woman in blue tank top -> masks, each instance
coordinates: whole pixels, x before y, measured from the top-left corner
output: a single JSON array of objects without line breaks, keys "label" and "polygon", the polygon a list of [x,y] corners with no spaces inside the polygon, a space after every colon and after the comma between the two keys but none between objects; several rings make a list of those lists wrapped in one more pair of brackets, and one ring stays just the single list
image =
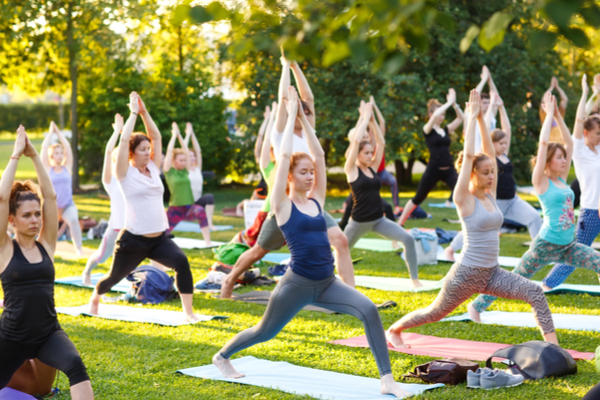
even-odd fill
[{"label": "woman in blue tank top", "polygon": [[[213,357],[213,362],[226,378],[239,378],[245,375],[237,372],[229,360],[232,355],[251,346],[272,339],[305,306],[311,304],[357,317],[363,322],[370,347],[375,357],[381,378],[381,393],[403,397],[409,395],[393,379],[385,335],[376,306],[364,295],[335,277],[333,260],[323,210],[326,193],[326,169],[323,151],[313,129],[302,110],[295,90],[289,88],[288,119],[284,131],[271,199],[271,205],[291,252],[290,267],[273,292],[262,320],[259,324],[238,334]],[[302,123],[311,154],[301,153],[292,153],[294,123],[298,120]],[[285,192],[289,184],[289,197]]]},{"label": "woman in blue tank top", "polygon": [[[556,105],[555,97],[547,92],[544,98],[544,105],[546,116],[540,135],[539,147],[537,157],[532,160],[534,164],[532,182],[543,210],[543,224],[539,234],[523,257],[514,272],[527,278],[531,278],[538,270],[553,262],[568,264],[573,267],[578,267],[600,272],[600,253],[585,245],[575,241],[575,223],[573,205],[574,193],[566,183],[571,164],[573,151],[573,140]],[[479,296],[470,306],[474,312],[480,313],[489,307],[496,298],[492,296]],[[557,122],[563,136],[564,145],[556,142],[549,142],[551,128],[553,119]],[[574,130],[582,129],[583,118],[585,111],[585,103],[581,101],[578,108]]]}]

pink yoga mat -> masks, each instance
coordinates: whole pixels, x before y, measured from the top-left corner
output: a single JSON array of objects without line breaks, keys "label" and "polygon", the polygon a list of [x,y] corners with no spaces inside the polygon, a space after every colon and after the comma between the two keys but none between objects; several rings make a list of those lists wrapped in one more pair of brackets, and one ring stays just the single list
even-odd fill
[{"label": "pink yoga mat", "polygon": [[[396,348],[388,344],[388,349],[394,351],[409,354],[444,358],[455,357],[480,361],[485,361],[497,350],[511,346],[507,344],[481,342],[421,335],[414,333],[403,333],[402,337],[405,343],[412,346],[409,348]],[[333,341],[329,343],[353,347],[369,347],[369,346],[365,335],[357,337]],[[572,350],[565,350],[576,360],[591,360],[595,358],[595,353],[585,353]]]}]

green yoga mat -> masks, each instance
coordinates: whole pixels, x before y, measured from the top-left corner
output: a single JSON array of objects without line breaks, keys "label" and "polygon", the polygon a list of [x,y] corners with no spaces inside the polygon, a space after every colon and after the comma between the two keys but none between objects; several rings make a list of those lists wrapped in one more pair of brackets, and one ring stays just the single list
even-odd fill
[{"label": "green yoga mat", "polygon": [[442,281],[420,280],[424,287],[414,288],[410,279],[391,277],[384,277],[362,276],[358,275],[354,277],[356,286],[388,291],[413,292],[420,292],[436,290],[440,289],[442,286]]},{"label": "green yoga mat", "polygon": [[[357,241],[354,247],[359,249],[376,251],[385,252],[399,251],[402,248],[394,249],[390,240],[382,239],[362,238]],[[398,244],[402,247],[401,243]]]}]

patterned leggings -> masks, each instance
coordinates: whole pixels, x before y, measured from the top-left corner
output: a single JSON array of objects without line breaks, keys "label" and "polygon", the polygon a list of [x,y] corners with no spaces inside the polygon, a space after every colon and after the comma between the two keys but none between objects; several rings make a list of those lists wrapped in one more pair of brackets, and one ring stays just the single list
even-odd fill
[{"label": "patterned leggings", "polygon": [[167,214],[169,226],[167,233],[171,232],[178,223],[183,220],[188,221],[198,221],[201,229],[208,226],[207,216],[204,208],[195,204],[190,206],[170,206],[167,211]]},{"label": "patterned leggings", "polygon": [[444,279],[443,286],[440,292],[432,304],[424,309],[413,311],[405,316],[399,321],[402,330],[411,328],[441,320],[475,293],[480,293],[512,299],[523,300],[531,305],[538,326],[544,335],[555,331],[551,313],[543,291],[540,286],[520,276],[496,266],[491,268],[477,268],[465,266],[459,263],[455,263]]},{"label": "patterned leggings", "polygon": [[[574,241],[567,245],[558,245],[550,243],[542,239],[538,236],[532,243],[530,248],[522,258],[514,273],[529,279],[538,271],[545,266],[552,262],[562,262],[574,266],[600,272],[600,253],[595,251],[590,247],[577,243]],[[496,297],[487,295],[481,295],[471,304],[479,313],[485,310],[495,301]]]},{"label": "patterned leggings", "polygon": [[[596,210],[588,209],[582,209],[577,223],[576,238],[577,242],[589,246],[590,247],[600,232],[600,218],[597,208]],[[575,269],[574,267],[564,264],[557,264],[554,267],[546,277],[543,282],[549,287],[553,288],[563,283],[567,278]]]}]

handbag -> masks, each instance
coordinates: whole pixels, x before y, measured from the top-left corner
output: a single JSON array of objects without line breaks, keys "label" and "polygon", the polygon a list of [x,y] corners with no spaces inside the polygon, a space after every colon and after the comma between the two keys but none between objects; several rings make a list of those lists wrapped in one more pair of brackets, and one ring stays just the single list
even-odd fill
[{"label": "handbag", "polygon": [[52,387],[58,373],[56,369],[47,365],[36,359],[27,359],[24,363],[13,375],[6,387],[31,395],[44,396],[48,394],[52,391]]},{"label": "handbag", "polygon": [[470,370],[474,372],[480,367],[478,363],[472,362],[464,359],[456,358],[449,358],[447,359],[435,360],[415,367],[414,371],[402,376],[403,377],[409,377],[421,379],[429,383],[441,383],[451,385],[456,385],[466,381],[467,371]]}]

